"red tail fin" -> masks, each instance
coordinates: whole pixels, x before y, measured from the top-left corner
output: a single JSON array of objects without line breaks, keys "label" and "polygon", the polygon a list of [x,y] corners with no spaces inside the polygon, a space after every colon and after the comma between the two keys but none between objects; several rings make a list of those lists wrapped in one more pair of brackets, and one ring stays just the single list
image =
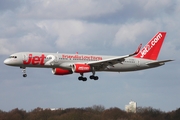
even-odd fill
[{"label": "red tail fin", "polygon": [[135,57],[148,59],[155,60],[156,60],[158,56],[162,45],[165,37],[166,36],[166,32],[158,32],[144,47]]}]

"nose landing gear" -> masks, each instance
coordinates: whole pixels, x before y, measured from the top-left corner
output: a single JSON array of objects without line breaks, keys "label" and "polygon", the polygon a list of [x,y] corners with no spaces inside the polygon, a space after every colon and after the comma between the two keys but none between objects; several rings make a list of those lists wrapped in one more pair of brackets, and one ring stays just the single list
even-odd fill
[{"label": "nose landing gear", "polygon": [[23,77],[27,77],[27,74],[23,74]]},{"label": "nose landing gear", "polygon": [[24,67],[19,67],[22,69],[23,77],[27,77],[26,70],[26,68]]}]

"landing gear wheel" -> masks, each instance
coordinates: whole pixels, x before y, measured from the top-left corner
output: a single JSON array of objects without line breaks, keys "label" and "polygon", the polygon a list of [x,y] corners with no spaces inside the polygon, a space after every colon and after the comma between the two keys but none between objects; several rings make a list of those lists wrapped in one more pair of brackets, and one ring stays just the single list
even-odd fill
[{"label": "landing gear wheel", "polygon": [[98,80],[99,79],[98,76],[94,76],[92,75],[91,74],[90,79]]},{"label": "landing gear wheel", "polygon": [[23,77],[27,77],[26,70],[26,68],[24,67],[19,67],[22,69]]},{"label": "landing gear wheel", "polygon": [[100,78],[98,76],[94,76],[94,80],[98,80]]},{"label": "landing gear wheel", "polygon": [[92,75],[88,78],[93,79],[94,79],[94,76]]},{"label": "landing gear wheel", "polygon": [[79,78],[78,76],[78,80],[81,80],[79,81],[83,80],[83,78],[81,75]]},{"label": "landing gear wheel", "polygon": [[82,81],[80,80],[84,81],[87,81],[87,78],[85,77],[80,76],[79,78],[78,76],[78,80]]},{"label": "landing gear wheel", "polygon": [[83,77],[83,81],[87,81],[87,78],[85,77]]},{"label": "landing gear wheel", "polygon": [[92,75],[88,78],[92,79],[97,80],[100,78],[97,76],[95,76],[95,69],[96,68],[92,67]]},{"label": "landing gear wheel", "polygon": [[23,74],[23,77],[27,77],[27,74]]}]

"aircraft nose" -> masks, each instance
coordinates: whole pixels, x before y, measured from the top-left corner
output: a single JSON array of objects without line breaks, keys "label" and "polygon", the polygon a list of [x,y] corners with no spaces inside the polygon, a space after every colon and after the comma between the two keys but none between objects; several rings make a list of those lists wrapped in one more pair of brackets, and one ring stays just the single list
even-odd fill
[{"label": "aircraft nose", "polygon": [[4,62],[4,64],[9,65],[9,59],[5,59]]}]

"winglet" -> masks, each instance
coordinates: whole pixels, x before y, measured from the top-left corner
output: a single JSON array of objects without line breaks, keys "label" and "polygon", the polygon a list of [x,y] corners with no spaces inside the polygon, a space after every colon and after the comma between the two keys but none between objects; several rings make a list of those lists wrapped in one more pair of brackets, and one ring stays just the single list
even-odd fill
[{"label": "winglet", "polygon": [[129,55],[129,56],[133,56],[139,53],[141,49],[142,45],[143,44],[140,44],[137,49],[134,53]]}]

